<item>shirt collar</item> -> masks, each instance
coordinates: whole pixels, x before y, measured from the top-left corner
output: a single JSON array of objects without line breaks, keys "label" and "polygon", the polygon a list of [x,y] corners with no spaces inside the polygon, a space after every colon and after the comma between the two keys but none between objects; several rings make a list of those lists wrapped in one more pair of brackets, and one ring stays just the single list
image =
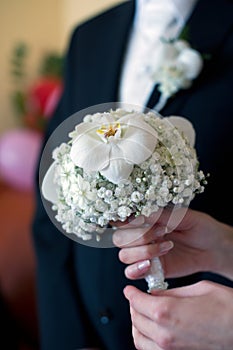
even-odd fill
[{"label": "shirt collar", "polygon": [[198,0],[172,0],[173,3],[180,15],[183,17],[184,21],[188,21],[187,20],[191,13],[194,7]]},{"label": "shirt collar", "polygon": [[174,7],[175,10],[180,18],[181,21],[186,22],[198,0],[136,0],[136,2],[135,25],[140,19],[140,18],[147,8],[150,8],[150,11],[156,10],[156,8],[162,8],[166,6],[166,5]]}]

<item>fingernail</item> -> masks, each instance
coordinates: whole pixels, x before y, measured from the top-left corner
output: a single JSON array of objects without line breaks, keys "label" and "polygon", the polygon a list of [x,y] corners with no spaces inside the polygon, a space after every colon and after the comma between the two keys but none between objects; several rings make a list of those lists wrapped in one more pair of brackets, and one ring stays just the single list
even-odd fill
[{"label": "fingernail", "polygon": [[117,230],[113,235],[112,239],[114,244],[114,245],[119,246],[122,244],[122,230],[120,234]]},{"label": "fingernail", "polygon": [[166,241],[159,244],[159,249],[160,253],[164,253],[168,251],[174,247],[174,243],[171,241]]},{"label": "fingernail", "polygon": [[137,264],[137,269],[141,271],[142,272],[146,271],[150,265],[151,264],[150,260],[147,260],[143,261]]},{"label": "fingernail", "polygon": [[140,215],[141,216],[130,218],[129,221],[130,225],[135,226],[139,226],[144,224],[145,220],[144,216]]},{"label": "fingernail", "polygon": [[156,237],[160,237],[163,236],[168,233],[168,228],[165,226],[160,227],[162,226],[158,227],[159,228],[155,229],[154,233]]},{"label": "fingernail", "polygon": [[149,268],[151,264],[150,260],[145,260],[143,261],[142,261],[137,264],[133,264],[133,265],[128,267],[127,270],[127,274],[129,278],[138,278],[148,271],[148,267]]}]

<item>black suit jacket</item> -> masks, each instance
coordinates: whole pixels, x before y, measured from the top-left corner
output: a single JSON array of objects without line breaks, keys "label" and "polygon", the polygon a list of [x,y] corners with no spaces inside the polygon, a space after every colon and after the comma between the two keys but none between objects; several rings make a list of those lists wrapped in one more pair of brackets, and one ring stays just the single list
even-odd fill
[{"label": "black suit jacket", "polygon": [[[92,248],[73,242],[58,231],[50,221],[43,207],[38,188],[37,208],[33,226],[35,247],[38,261],[38,301],[41,336],[41,349],[46,350],[72,350],[90,346],[98,346],[102,349],[113,350],[130,350],[134,348],[131,332],[131,324],[128,305],[122,294],[123,287],[130,282],[124,276],[124,267],[118,259],[118,248],[102,249]],[[197,133],[196,146],[202,170],[211,174],[206,191],[195,199],[192,204],[193,208],[204,211],[229,224],[233,224],[232,203],[233,194],[232,175],[229,168],[233,158],[233,116],[232,112],[233,50],[232,19],[233,5],[231,0],[200,0],[188,22],[189,34],[189,41],[192,47],[209,56],[203,70],[190,89],[179,91],[174,98],[171,98],[161,112],[164,115],[181,115],[187,117],[193,123]],[[118,101],[118,90],[122,64],[134,13],[134,1],[128,1],[80,25],[73,33],[67,54],[65,74],[65,90],[56,112],[50,123],[46,137],[66,118],[78,111],[89,106],[107,102]],[[170,286],[176,286],[194,282],[202,278],[210,278],[226,284],[230,282],[217,276],[196,274],[183,279],[170,280]],[[145,281],[134,282],[141,289],[146,290]]]}]

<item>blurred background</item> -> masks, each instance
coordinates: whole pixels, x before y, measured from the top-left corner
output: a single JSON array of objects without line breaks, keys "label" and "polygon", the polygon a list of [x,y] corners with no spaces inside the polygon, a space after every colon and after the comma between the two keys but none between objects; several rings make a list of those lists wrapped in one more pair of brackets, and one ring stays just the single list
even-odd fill
[{"label": "blurred background", "polygon": [[39,342],[37,318],[35,275],[36,263],[31,232],[31,223],[34,211],[34,196],[33,179],[44,130],[48,121],[52,116],[58,100],[62,91],[62,74],[63,62],[71,33],[76,25],[103,10],[123,1],[111,0],[0,0],[0,45],[1,49],[0,60],[0,185],[0,343],[0,349],[33,350],[39,349]]}]

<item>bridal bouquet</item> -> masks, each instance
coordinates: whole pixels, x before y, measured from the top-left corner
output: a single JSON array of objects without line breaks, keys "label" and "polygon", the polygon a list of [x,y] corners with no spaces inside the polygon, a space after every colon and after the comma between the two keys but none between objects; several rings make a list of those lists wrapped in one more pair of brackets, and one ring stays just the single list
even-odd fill
[{"label": "bridal bouquet", "polygon": [[194,146],[195,138],[195,132],[191,124],[187,119],[177,116],[162,118],[158,113],[151,111],[145,113],[118,108],[101,113],[88,114],[84,117],[83,122],[77,125],[73,131],[69,133],[70,140],[54,149],[52,156],[54,161],[48,170],[43,180],[42,191],[44,198],[53,203],[53,209],[56,213],[55,217],[67,234],[75,235],[83,240],[95,239],[100,241],[110,223],[118,221],[124,222],[130,217],[135,217],[141,215],[148,216],[169,205],[187,206],[197,193],[203,192],[206,181],[205,175],[199,168],[199,164]]}]

